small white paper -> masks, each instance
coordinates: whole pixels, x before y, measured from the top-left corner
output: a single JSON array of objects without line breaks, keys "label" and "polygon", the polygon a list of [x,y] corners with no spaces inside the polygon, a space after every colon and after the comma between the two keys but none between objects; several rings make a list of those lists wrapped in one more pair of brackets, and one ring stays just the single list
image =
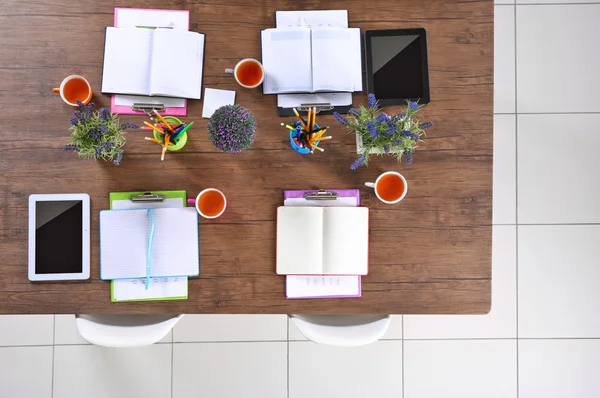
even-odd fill
[{"label": "small white paper", "polygon": [[222,106],[227,105],[233,105],[235,102],[235,91],[206,88],[205,90],[202,117],[205,118],[210,118],[216,110]]},{"label": "small white paper", "polygon": [[321,276],[317,277],[311,276],[288,276],[286,279],[286,296],[288,299],[295,298],[318,298],[353,297],[361,297],[361,281],[359,276]]},{"label": "small white paper", "polygon": [[146,279],[117,280],[113,281],[114,285],[114,301],[121,301],[159,299],[163,299],[184,297],[188,297],[188,282],[186,277],[175,277],[171,278],[151,278],[148,289],[145,289]]}]

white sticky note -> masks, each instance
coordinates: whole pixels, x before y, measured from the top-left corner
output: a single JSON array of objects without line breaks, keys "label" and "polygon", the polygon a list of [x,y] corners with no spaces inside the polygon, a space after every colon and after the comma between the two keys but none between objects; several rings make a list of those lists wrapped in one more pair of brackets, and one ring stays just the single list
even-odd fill
[{"label": "white sticky note", "polygon": [[235,101],[235,91],[205,88],[204,101],[202,115],[203,118],[210,118],[215,111],[222,106],[227,105],[233,105]]}]

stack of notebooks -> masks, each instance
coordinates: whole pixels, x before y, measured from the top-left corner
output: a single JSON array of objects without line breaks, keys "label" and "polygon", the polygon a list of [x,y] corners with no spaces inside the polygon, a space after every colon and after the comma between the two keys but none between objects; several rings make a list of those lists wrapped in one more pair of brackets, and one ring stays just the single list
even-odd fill
[{"label": "stack of notebooks", "polygon": [[188,299],[188,276],[199,276],[198,217],[194,207],[185,207],[186,195],[184,191],[156,192],[167,197],[163,202],[132,202],[130,198],[143,193],[139,192],[110,193],[111,210],[100,211],[100,279],[111,280],[111,301],[169,300]]},{"label": "stack of notebooks", "polygon": [[286,276],[286,297],[290,299],[307,298],[361,297],[361,275],[368,274],[368,250],[369,216],[368,209],[359,207],[359,190],[332,190],[340,196],[334,200],[311,200],[303,197],[309,191],[284,191],[284,206],[278,208],[277,229],[276,273]]}]

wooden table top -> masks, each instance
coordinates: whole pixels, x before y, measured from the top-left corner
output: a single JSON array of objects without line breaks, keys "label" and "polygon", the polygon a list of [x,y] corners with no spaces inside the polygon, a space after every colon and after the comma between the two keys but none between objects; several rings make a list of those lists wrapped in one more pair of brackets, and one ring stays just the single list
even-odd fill
[{"label": "wooden table top", "polygon": [[[117,2],[50,0],[4,0],[0,12],[0,127],[0,313],[413,313],[482,314],[489,311],[491,299],[491,260],[493,108],[493,1],[455,2],[449,0],[307,1],[265,0],[176,1],[156,0]],[[356,157],[355,138],[329,116],[320,116],[318,122],[327,124],[334,139],[325,143],[326,152],[302,157],[293,150],[276,114],[276,97],[262,95],[260,89],[242,90],[224,71],[246,56],[260,59],[259,30],[274,27],[274,11],[295,9],[349,9],[349,25],[363,30],[424,27],[427,31],[432,103],[422,110],[422,119],[436,123],[414,155],[413,165],[398,164],[394,158],[375,158],[368,167],[351,172],[350,165]],[[109,96],[100,94],[105,26],[112,26],[114,7],[189,9],[192,30],[207,33],[203,87],[237,90],[235,102],[252,110],[258,122],[258,132],[253,147],[239,155],[216,151],[208,141],[207,119],[201,119],[202,101],[190,101],[186,121],[194,121],[186,148],[160,163],[156,145],[144,141],[145,131],[129,131],[122,165],[80,159],[60,148],[69,141],[69,119],[73,110],[51,91],[69,74],[85,75],[95,91],[93,101],[100,106],[109,106]],[[189,280],[189,300],[139,303],[110,303],[109,282],[99,280],[99,211],[109,207],[108,192],[144,190],[186,190],[191,198],[206,187],[217,187],[227,195],[228,207],[222,218],[199,221],[201,262],[201,276]],[[284,277],[275,274],[275,245],[276,207],[282,204],[283,189],[361,188],[361,204],[370,208],[370,274],[362,279],[363,298],[319,300],[285,300]],[[77,193],[88,193],[91,197],[91,280],[80,282],[30,283],[27,277],[28,223],[28,195],[35,193]],[[409,182],[407,198],[396,205],[382,205],[364,183],[389,170],[401,172]],[[141,123],[145,118],[123,115],[122,121]],[[354,104],[366,103],[366,94],[354,94]],[[292,169],[305,171],[292,177]]]}]

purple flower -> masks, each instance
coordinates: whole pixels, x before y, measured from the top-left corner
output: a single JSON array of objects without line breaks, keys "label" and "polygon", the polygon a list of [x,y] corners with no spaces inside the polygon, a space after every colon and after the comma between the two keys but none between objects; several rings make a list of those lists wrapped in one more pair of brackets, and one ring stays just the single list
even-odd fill
[{"label": "purple flower", "polygon": [[368,93],[368,106],[373,109],[377,108],[377,102],[376,98],[374,94],[370,93],[369,95]]},{"label": "purple flower", "polygon": [[393,122],[398,122],[405,118],[406,117],[406,113],[402,112],[402,113],[395,115],[391,118]]},{"label": "purple flower", "polygon": [[94,156],[96,158],[100,157],[104,148],[104,146],[102,145],[100,146],[95,147]]},{"label": "purple flower", "polygon": [[76,126],[79,122],[79,119],[76,117],[74,116],[70,118],[70,123],[72,126]]},{"label": "purple flower", "polygon": [[85,117],[88,118],[92,117],[95,104],[92,102],[89,103],[89,104],[83,107],[82,112]]},{"label": "purple flower", "polygon": [[412,133],[411,138],[415,141],[419,140],[419,134],[417,133]]},{"label": "purple flower", "polygon": [[378,124],[386,122],[389,118],[385,113],[380,113],[376,118],[376,120]]},{"label": "purple flower", "polygon": [[84,105],[79,99],[76,99],[76,103],[80,110],[81,110],[85,107],[85,103]]},{"label": "purple flower", "polygon": [[123,124],[122,122],[120,126],[121,130],[132,129],[139,129],[140,127],[139,125],[134,123],[124,122]]},{"label": "purple flower", "polygon": [[114,156],[113,161],[115,165],[119,165],[122,159],[123,155],[123,151],[121,150],[117,150]]},{"label": "purple flower", "polygon": [[418,126],[422,129],[427,129],[432,127],[433,126],[433,122],[427,121],[429,122],[426,122],[422,123]]},{"label": "purple flower", "polygon": [[63,146],[63,150],[68,151],[78,151],[79,148],[78,145],[74,144],[68,144]]},{"label": "purple flower", "polygon": [[409,108],[411,111],[415,111],[419,109],[419,107],[417,103],[412,101],[408,101],[409,107]]},{"label": "purple flower", "polygon": [[353,108],[352,108],[347,112],[351,115],[355,117],[359,117],[361,113],[357,109]]},{"label": "purple flower", "polygon": [[361,155],[352,163],[351,168],[353,170],[355,170],[366,162],[366,157],[362,155]]},{"label": "purple flower", "polygon": [[390,119],[389,118],[387,122],[386,120],[386,124],[388,128],[385,132],[384,134],[389,137],[390,136],[394,134],[397,130],[397,127],[395,123]]},{"label": "purple flower", "polygon": [[79,111],[75,111],[74,114],[74,118],[77,119],[78,122],[84,120],[84,118],[83,114]]},{"label": "purple flower", "polygon": [[410,130],[406,130],[403,132],[403,136],[406,137],[412,137],[412,132]]},{"label": "purple flower", "polygon": [[238,105],[225,105],[213,113],[208,123],[209,138],[214,147],[225,152],[234,153],[238,153],[250,147],[254,141],[257,126],[256,121],[250,111]]},{"label": "purple flower", "polygon": [[407,148],[404,152],[405,157],[407,162],[407,164],[411,164],[413,159],[412,156],[413,155],[412,150],[408,149]]},{"label": "purple flower", "polygon": [[113,147],[115,146],[114,142],[111,142],[109,141],[104,144],[103,143],[103,148],[107,150],[109,150]]},{"label": "purple flower", "polygon": [[385,153],[389,153],[390,149],[389,145],[385,144],[387,145],[384,145],[383,149]]},{"label": "purple flower", "polygon": [[396,139],[392,141],[392,146],[399,146],[403,145],[403,140],[399,139]]},{"label": "purple flower", "polygon": [[103,124],[100,124],[99,128],[103,135],[104,134],[108,134],[109,131],[107,126]]},{"label": "purple flower", "polygon": [[100,120],[105,121],[109,120],[111,117],[112,116],[110,110],[107,108],[101,108],[99,111],[99,116]]},{"label": "purple flower", "polygon": [[88,130],[88,134],[95,140],[99,140],[101,136],[101,134],[96,128],[92,128]]},{"label": "purple flower", "polygon": [[333,115],[335,120],[341,124],[341,125],[346,126],[347,124],[347,120],[342,115],[337,112],[334,112]]},{"label": "purple flower", "polygon": [[370,133],[370,135],[372,138],[376,138],[378,135],[377,129],[375,125],[372,121],[370,121],[366,123],[366,126]]}]

